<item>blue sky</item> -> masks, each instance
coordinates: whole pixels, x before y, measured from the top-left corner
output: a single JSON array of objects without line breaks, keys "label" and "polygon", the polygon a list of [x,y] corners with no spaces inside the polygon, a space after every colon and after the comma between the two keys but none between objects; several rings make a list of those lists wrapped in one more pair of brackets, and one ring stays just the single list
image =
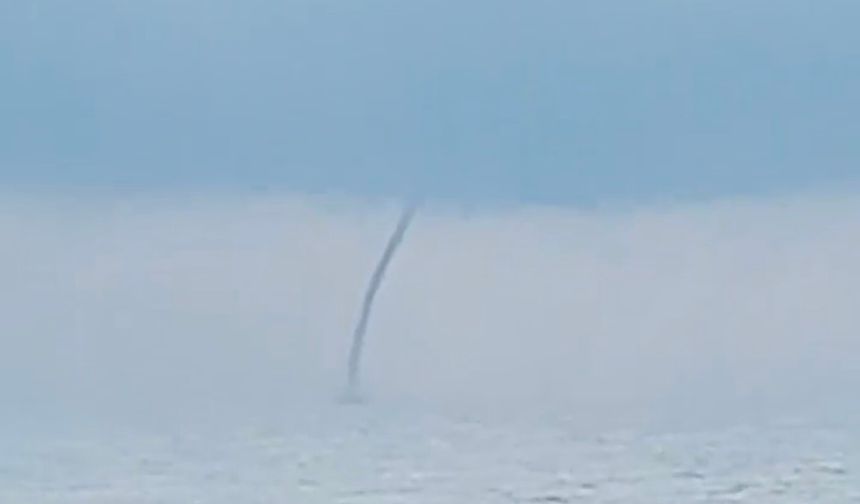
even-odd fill
[{"label": "blue sky", "polygon": [[302,192],[338,192],[391,196],[419,190],[444,199],[579,203],[609,200],[695,198],[794,191],[854,183],[860,176],[860,90],[860,4],[852,0],[697,0],[619,1],[279,0],[150,0],[145,2],[32,0],[8,0],[0,5],[0,184],[15,187],[221,188]]}]

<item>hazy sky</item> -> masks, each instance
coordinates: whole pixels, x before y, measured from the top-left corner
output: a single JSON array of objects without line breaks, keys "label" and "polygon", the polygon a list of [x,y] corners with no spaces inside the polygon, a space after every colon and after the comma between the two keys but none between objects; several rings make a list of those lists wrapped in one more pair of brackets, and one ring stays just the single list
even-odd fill
[{"label": "hazy sky", "polygon": [[[407,403],[430,408],[452,405],[515,407],[524,413],[554,406],[573,414],[639,411],[660,418],[736,418],[783,412],[817,415],[853,409],[860,376],[857,308],[860,270],[856,257],[860,210],[856,197],[807,197],[749,200],[617,211],[580,211],[534,207],[471,213],[436,205],[423,209],[383,285],[368,335],[364,383],[375,405]],[[297,400],[328,406],[343,389],[350,338],[367,278],[396,216],[396,209],[337,198],[233,197],[147,198],[5,198],[0,213],[0,237],[10,245],[0,250],[0,400],[0,412],[83,411],[96,406],[137,418],[201,412],[209,419],[236,416],[257,418],[298,408]]]},{"label": "hazy sky", "polygon": [[119,1],[7,0],[0,5],[0,183],[8,187],[107,186],[130,188],[232,188],[393,195],[416,190],[458,200],[548,201],[579,204],[610,199],[694,198],[837,185],[858,180],[860,90],[860,3],[853,0],[659,0],[655,1],[385,0],[175,0]]},{"label": "hazy sky", "polygon": [[779,407],[814,413],[822,403],[850,407],[860,381],[857,334],[860,149],[860,3],[855,0],[594,0],[244,0],[4,0],[0,2],[0,188],[0,332],[0,416],[13,411],[104,406],[113,413],[160,414],[183,408],[254,415],[305,396],[328,402],[342,387],[346,354],[364,283],[397,216],[392,200],[417,191],[430,195],[382,290],[368,336],[366,384],[381,401],[556,403],[580,412],[616,407],[696,415],[731,403],[727,413]]}]

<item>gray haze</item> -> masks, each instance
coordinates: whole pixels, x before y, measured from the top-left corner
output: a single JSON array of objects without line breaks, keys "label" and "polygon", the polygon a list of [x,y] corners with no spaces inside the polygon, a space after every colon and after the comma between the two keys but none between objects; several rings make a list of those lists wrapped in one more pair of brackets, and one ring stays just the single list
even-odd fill
[{"label": "gray haze", "polygon": [[[860,264],[856,258],[860,205],[854,196],[810,196],[792,198],[724,201],[687,206],[620,208],[589,211],[547,207],[512,207],[472,211],[430,204],[393,268],[379,299],[364,382],[377,405],[410,404],[425,407],[544,409],[645,414],[655,418],[704,415],[717,410],[727,416],[779,412],[816,413],[851,405],[858,386],[857,341]],[[68,196],[6,197],[0,210],[0,235],[8,245],[0,251],[0,405],[10,414],[56,419],[90,415],[124,418],[170,417],[259,418],[287,413],[301,405],[330,405],[340,390],[357,300],[399,209],[379,202],[289,196],[121,197],[91,194],[80,198]]]}]

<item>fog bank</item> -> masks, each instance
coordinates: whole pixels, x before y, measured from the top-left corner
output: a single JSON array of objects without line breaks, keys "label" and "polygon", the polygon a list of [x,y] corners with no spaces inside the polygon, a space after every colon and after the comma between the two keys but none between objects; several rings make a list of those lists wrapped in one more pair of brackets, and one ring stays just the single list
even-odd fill
[{"label": "fog bank", "polygon": [[[708,203],[588,210],[559,207],[515,207],[475,210],[430,203],[422,209],[380,293],[368,335],[363,383],[373,403],[484,408],[558,408],[569,411],[639,411],[658,417],[789,412],[841,411],[860,383],[858,327],[860,199],[845,195],[717,201]],[[186,416],[262,418],[333,401],[343,383],[350,340],[364,286],[399,211],[397,202],[289,195],[84,196],[6,196],[0,204],[0,234],[7,246],[0,250],[0,403],[7,413],[27,415],[98,415],[124,418]]]}]

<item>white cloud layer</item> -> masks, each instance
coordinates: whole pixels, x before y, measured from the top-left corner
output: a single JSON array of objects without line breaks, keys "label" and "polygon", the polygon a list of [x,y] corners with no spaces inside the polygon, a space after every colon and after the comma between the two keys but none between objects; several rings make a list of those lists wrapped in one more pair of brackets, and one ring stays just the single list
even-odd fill
[{"label": "white cloud layer", "polygon": [[[431,205],[421,211],[383,286],[369,330],[364,381],[374,402],[562,409],[643,412],[659,417],[787,411],[809,413],[850,403],[860,381],[860,324],[859,199],[844,195],[748,200],[604,210],[528,207],[475,211]],[[0,400],[10,413],[47,414],[93,412],[137,416],[198,412],[216,416],[265,415],[335,398],[343,384],[349,340],[364,285],[398,212],[394,205],[335,198],[212,195],[201,197],[5,197],[0,214],[0,234],[7,245],[0,252]]]}]

